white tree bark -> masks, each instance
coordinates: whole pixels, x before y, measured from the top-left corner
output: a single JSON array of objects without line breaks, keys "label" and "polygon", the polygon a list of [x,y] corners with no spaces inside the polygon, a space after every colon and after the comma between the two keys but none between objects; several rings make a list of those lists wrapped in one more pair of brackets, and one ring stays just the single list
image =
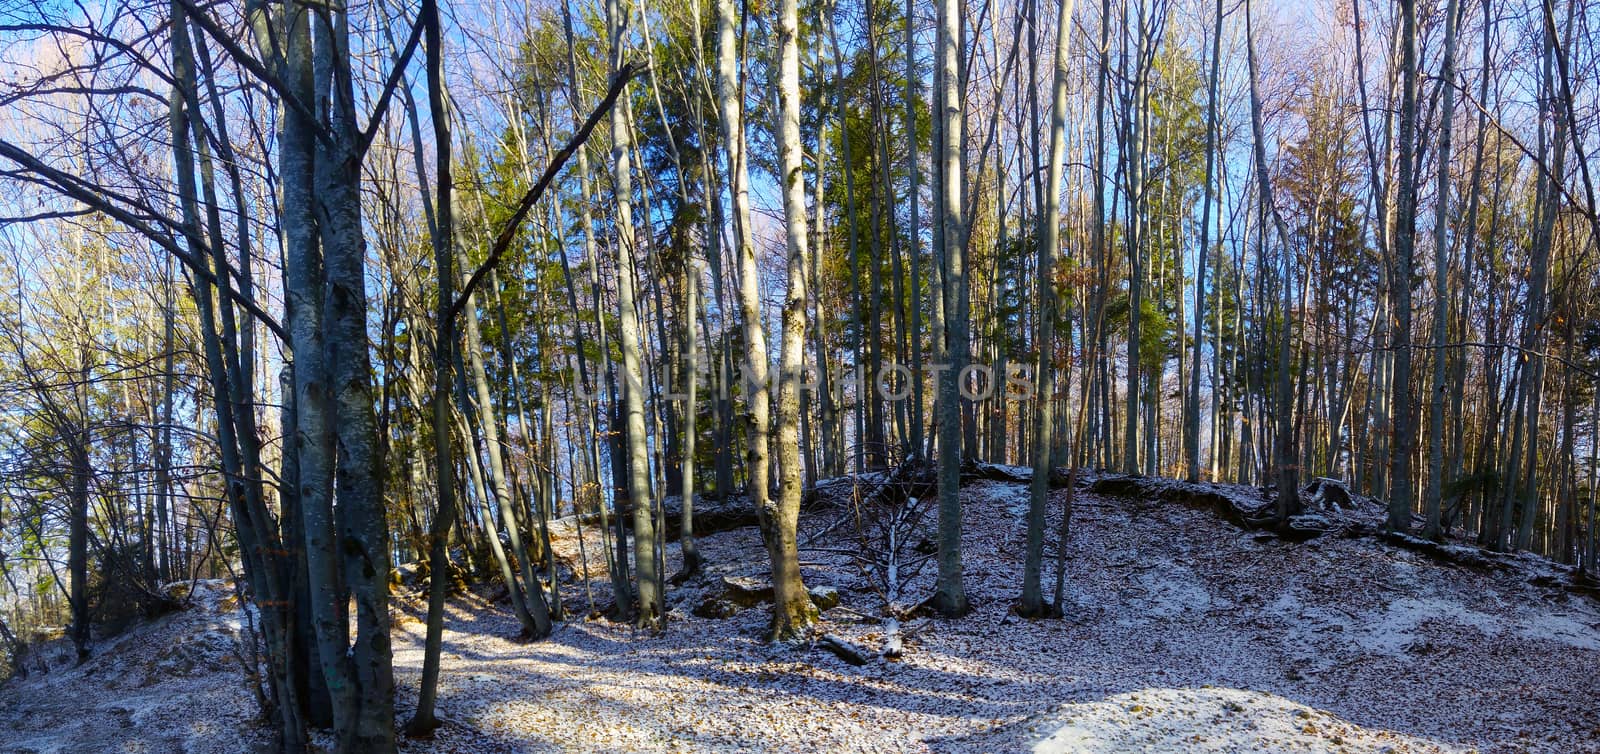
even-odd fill
[{"label": "white tree bark", "polygon": [[727,157],[733,212],[733,251],[737,261],[738,293],[744,336],[745,355],[740,383],[746,394],[748,497],[757,510],[766,510],[769,494],[769,450],[770,400],[766,336],[761,320],[761,277],[755,256],[749,199],[749,182],[742,111],[742,87],[737,58],[738,42],[736,31],[737,12],[732,0],[717,0],[718,40],[718,68],[717,85],[718,107]]},{"label": "white tree bark", "polygon": [[1073,0],[1059,0],[1051,117],[1050,150],[1042,212],[1038,220],[1039,243],[1037,267],[1039,305],[1033,436],[1033,469],[1027,525],[1024,579],[1021,610],[1025,616],[1039,616],[1043,611],[1040,586],[1045,518],[1048,499],[1052,437],[1054,433],[1053,400],[1054,388],[1054,321],[1058,315],[1053,276],[1054,260],[1061,255],[1060,228],[1060,184],[1065,162],[1068,70]]}]

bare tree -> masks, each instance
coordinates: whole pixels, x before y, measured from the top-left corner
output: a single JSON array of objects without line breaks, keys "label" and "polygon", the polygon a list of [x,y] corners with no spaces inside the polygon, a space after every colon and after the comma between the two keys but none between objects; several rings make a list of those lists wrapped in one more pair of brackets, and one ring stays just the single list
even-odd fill
[{"label": "bare tree", "polygon": [[779,480],[777,498],[760,507],[762,529],[771,563],[774,605],[770,634],[776,640],[797,638],[816,618],[816,611],[802,581],[799,564],[797,529],[804,484],[804,468],[800,454],[799,430],[807,315],[806,273],[809,263],[802,146],[800,140],[799,46],[797,0],[781,0],[778,21],[779,61],[778,93],[780,105],[778,135],[785,225],[787,233],[787,290],[783,308],[776,435]]},{"label": "bare tree", "polygon": [[[1040,588],[1045,518],[1048,501],[1054,428],[1054,323],[1058,316],[1053,267],[1056,257],[1061,255],[1060,224],[1060,185],[1066,154],[1067,94],[1069,79],[1069,56],[1073,0],[1060,0],[1058,4],[1057,36],[1052,94],[1049,162],[1038,232],[1041,241],[1038,248],[1037,285],[1039,304],[1034,404],[1033,447],[1033,468],[1028,515],[1023,587],[1020,610],[1025,617],[1044,614]],[[1065,548],[1066,542],[1059,542],[1058,547]]]},{"label": "bare tree", "polygon": [[935,119],[940,125],[935,157],[939,164],[936,191],[941,232],[942,275],[937,287],[943,292],[935,306],[943,308],[942,332],[936,329],[935,341],[940,370],[938,377],[938,500],[938,582],[932,604],[945,616],[963,616],[969,609],[962,576],[961,549],[961,505],[959,493],[962,417],[960,379],[968,361],[970,293],[966,272],[962,193],[963,113],[963,81],[959,68],[964,49],[964,4],[959,0],[938,0],[938,19],[936,85],[940,93]]}]

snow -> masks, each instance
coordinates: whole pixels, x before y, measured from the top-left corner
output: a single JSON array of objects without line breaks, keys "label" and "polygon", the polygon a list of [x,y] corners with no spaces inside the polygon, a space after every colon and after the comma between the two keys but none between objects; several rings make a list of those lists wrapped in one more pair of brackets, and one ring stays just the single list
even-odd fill
[{"label": "snow", "polygon": [[1109,697],[1100,701],[1064,705],[1059,711],[1029,723],[1027,728],[1049,734],[1029,749],[1036,754],[1126,754],[1176,752],[1315,752],[1320,751],[1361,752],[1466,752],[1465,748],[1388,731],[1366,729],[1327,713],[1272,694],[1245,690],[1206,687],[1197,689],[1147,689]]},{"label": "snow", "polygon": [[[764,572],[764,549],[755,528],[741,528],[699,538],[705,577],[668,590],[668,630],[656,636],[589,615],[588,591],[601,606],[610,600],[597,532],[587,526],[590,585],[570,576],[561,587],[569,618],[541,643],[518,643],[516,622],[490,586],[452,600],[447,611],[439,711],[446,724],[430,739],[401,741],[404,752],[601,751],[654,752],[1385,752],[1600,752],[1600,610],[1593,601],[1529,584],[1529,574],[1558,571],[1536,559],[1506,558],[1510,566],[1487,571],[1447,566],[1371,538],[1324,537],[1296,545],[1238,530],[1205,509],[1077,492],[1067,555],[1065,619],[1027,621],[1011,613],[1019,589],[1028,486],[987,480],[965,486],[963,561],[972,614],[955,621],[906,616],[902,659],[851,666],[819,647],[766,644],[764,605],[721,619],[696,617],[691,611],[728,577]],[[240,615],[219,600],[140,629],[92,661],[96,675],[66,669],[0,689],[0,752],[117,750],[134,740],[153,751],[245,751],[265,737],[235,663],[207,666]],[[820,508],[801,517],[802,567],[808,586],[833,585],[844,602],[824,613],[826,631],[874,653],[885,643],[881,596],[853,559],[861,544],[849,511]],[[408,592],[396,600],[394,644],[400,718],[411,713],[422,663],[423,595]],[[1063,489],[1051,492],[1044,585],[1051,594]],[[192,676],[156,669],[157,659],[183,656],[190,646],[199,658]],[[559,554],[578,564],[576,532],[570,528],[553,535]],[[905,603],[932,590],[931,566],[905,586]],[[676,544],[667,549],[667,572],[677,572]],[[101,745],[73,749],[74,734]]]},{"label": "snow", "polygon": [[[984,479],[965,486],[964,568],[973,613],[959,621],[919,620],[908,623],[904,659],[852,667],[823,650],[764,645],[765,607],[748,609],[722,621],[689,614],[710,586],[690,584],[669,593],[673,620],[665,634],[650,636],[601,620],[568,622],[543,644],[510,643],[515,626],[498,605],[491,624],[480,604],[463,605],[446,632],[445,681],[487,671],[496,682],[455,683],[441,694],[441,713],[452,722],[431,741],[408,742],[406,751],[447,752],[549,747],[554,750],[829,752],[835,751],[1244,752],[1600,752],[1600,712],[1594,704],[1600,618],[1591,603],[1551,601],[1520,573],[1483,573],[1438,565],[1422,556],[1365,539],[1324,538],[1300,545],[1258,540],[1203,511],[1166,503],[1077,494],[1068,564],[1066,620],[1023,621],[1010,613],[1019,583],[1028,486]],[[806,582],[837,585],[845,605],[825,613],[828,631],[871,651],[882,647],[881,598],[867,586],[850,557],[854,533],[819,510],[801,520]],[[745,528],[700,539],[701,552],[713,563],[705,582],[748,572],[764,557],[757,532]],[[421,625],[407,624],[395,662],[405,689],[420,670]],[[911,595],[932,589],[932,568],[906,587]],[[1052,491],[1049,532],[1056,532],[1063,491]],[[1047,546],[1046,590],[1053,586],[1054,546]],[[603,575],[591,565],[597,597],[604,601]],[[569,586],[569,608],[582,597]]]},{"label": "snow", "polygon": [[1523,619],[1518,626],[1518,634],[1523,638],[1532,640],[1545,641],[1591,651],[1600,651],[1600,618],[1593,618],[1587,621],[1565,615],[1537,615]]},{"label": "snow", "polygon": [[1354,611],[1336,605],[1314,606],[1302,605],[1291,591],[1280,596],[1273,604],[1274,610],[1293,616],[1293,629],[1298,640],[1308,643],[1335,642],[1350,645],[1344,649],[1407,658],[1439,636],[1469,631],[1487,640],[1547,644],[1587,651],[1600,651],[1600,614],[1579,602],[1560,613],[1502,607],[1493,613],[1480,610],[1451,598],[1438,596],[1398,598],[1374,610]]},{"label": "snow", "polygon": [[97,644],[88,663],[73,667],[70,651],[62,654],[47,646],[45,652],[61,659],[51,661],[51,670],[0,686],[0,753],[139,752],[218,754],[250,750],[264,745],[271,739],[259,724],[257,705],[246,683],[238,656],[242,616],[227,582],[203,580],[195,583],[190,607]]},{"label": "snow", "polygon": [[1030,504],[1030,490],[1027,485],[987,480],[975,480],[962,488],[965,505],[978,506],[985,509],[1002,510],[1014,519],[1019,531],[1025,526],[1025,520]]}]

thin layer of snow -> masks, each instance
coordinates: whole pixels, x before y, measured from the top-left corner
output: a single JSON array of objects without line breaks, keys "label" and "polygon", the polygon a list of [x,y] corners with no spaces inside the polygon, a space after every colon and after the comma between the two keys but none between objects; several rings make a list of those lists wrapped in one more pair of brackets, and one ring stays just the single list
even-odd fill
[{"label": "thin layer of snow", "polygon": [[[1302,708],[1316,729],[1344,739],[1346,751],[1600,752],[1600,711],[1595,708],[1593,609],[1578,602],[1553,603],[1518,574],[1485,574],[1440,566],[1419,555],[1366,540],[1328,538],[1298,545],[1258,540],[1205,512],[1176,505],[1078,493],[1067,563],[1066,620],[1024,621],[1010,613],[1019,587],[1028,486],[984,479],[963,488],[965,582],[974,612],[959,621],[910,621],[903,660],[851,667],[825,651],[764,645],[765,608],[752,608],[722,620],[697,618],[690,611],[723,575],[758,571],[765,558],[757,531],[744,528],[699,539],[711,566],[705,581],[670,590],[668,631],[655,637],[601,620],[572,620],[539,645],[514,644],[515,623],[500,605],[458,604],[448,626],[441,713],[452,722],[432,741],[407,743],[407,751],[438,752],[550,749],[563,751],[956,752],[1026,751],[1056,729],[1040,715],[1065,705],[1101,705],[1097,725],[1111,727],[1123,695],[1152,693],[1149,716],[1122,714],[1127,727],[1101,751],[1205,751],[1203,741],[1239,742],[1234,723],[1266,739],[1213,751],[1340,751],[1329,737],[1291,726]],[[845,603],[825,614],[826,630],[871,651],[882,647],[881,598],[861,576],[850,554],[860,545],[849,522],[833,528],[826,514],[802,518],[803,573],[808,583],[837,585]],[[421,663],[421,625],[407,622],[396,642],[404,712]],[[1188,718],[1201,721],[1185,733],[1202,741],[1165,738],[1157,718]],[[1255,712],[1233,718],[1206,717],[1230,701]],[[1048,530],[1054,540],[1064,494],[1053,490]],[[601,603],[609,598],[602,571],[592,562],[593,591]],[[932,567],[906,588],[911,595],[932,591]],[[1054,544],[1047,545],[1046,594],[1054,587]],[[584,606],[580,584],[565,589],[568,608]],[[677,549],[669,547],[667,571],[675,571]]]},{"label": "thin layer of snow", "polygon": [[34,752],[38,754],[68,754],[121,751],[172,754],[228,754],[264,747],[271,738],[260,724],[257,705],[246,684],[239,656],[243,613],[238,609],[230,586],[222,581],[196,582],[189,607],[97,644],[89,660],[78,667],[66,662],[0,687],[0,752]]},{"label": "thin layer of snow", "polygon": [[1025,520],[1030,504],[1030,491],[1028,485],[988,480],[977,480],[967,484],[962,490],[964,503],[969,506],[979,506],[987,510],[998,510],[1018,519],[1014,524],[1025,526]]},{"label": "thin layer of snow", "polygon": [[[1426,655],[1433,638],[1463,635],[1463,631],[1486,639],[1535,645],[1545,643],[1571,649],[1600,651],[1600,615],[1591,606],[1575,602],[1560,614],[1500,605],[1498,610],[1478,609],[1455,598],[1442,596],[1400,597],[1371,610],[1354,610],[1335,604],[1309,606],[1301,603],[1294,592],[1284,592],[1274,602],[1272,608],[1290,619],[1292,635],[1308,646],[1346,644],[1345,649],[1399,657]],[[1332,660],[1331,653],[1318,659]]]},{"label": "thin layer of snow", "polygon": [[1466,752],[1465,748],[1389,731],[1368,729],[1328,713],[1272,694],[1246,690],[1207,687],[1195,689],[1152,688],[1113,696],[1103,700],[1064,705],[1060,710],[1027,723],[1026,728],[1044,735],[1029,748],[1035,754],[1164,754],[1170,752],[1215,753],[1343,752],[1376,754]]},{"label": "thin layer of snow", "polygon": [[[586,525],[589,582],[583,583],[575,528],[558,531],[553,545],[573,570],[561,583],[569,618],[544,642],[518,643],[516,620],[488,586],[448,604],[439,705],[445,724],[432,739],[402,741],[405,752],[1019,752],[1058,735],[1056,751],[1352,751],[1600,753],[1599,613],[1594,604],[1529,584],[1538,561],[1486,572],[1447,566],[1374,540],[1328,537],[1297,545],[1240,531],[1208,512],[1168,503],[1077,494],[1066,561],[1065,620],[1022,621],[1012,613],[1020,582],[1028,486],[984,480],[964,488],[963,566],[972,613],[955,621],[906,617],[904,658],[854,667],[816,646],[776,646],[762,642],[768,611],[758,606],[722,619],[695,617],[693,608],[716,593],[723,576],[761,573],[767,557],[757,530],[745,528],[699,538],[705,577],[668,590],[668,629],[656,636],[588,615],[590,594],[601,607],[611,600],[598,531]],[[149,751],[244,751],[266,737],[236,669],[210,670],[200,661],[191,677],[156,667],[162,657],[209,656],[239,616],[201,608],[134,631],[133,644],[104,650],[93,677],[70,669],[0,689],[0,753],[26,746],[56,752],[76,734],[115,750],[119,741],[146,741]],[[882,596],[855,561],[861,538],[847,508],[802,515],[802,572],[809,585],[834,584],[844,601],[824,614],[824,630],[871,652],[883,647]],[[394,644],[399,716],[411,714],[422,663],[422,595],[409,593],[397,599]],[[1051,595],[1063,490],[1051,491],[1044,585]],[[906,585],[903,603],[932,591],[931,566]],[[678,570],[679,548],[671,544],[665,571]],[[933,514],[918,537],[932,537]]]}]

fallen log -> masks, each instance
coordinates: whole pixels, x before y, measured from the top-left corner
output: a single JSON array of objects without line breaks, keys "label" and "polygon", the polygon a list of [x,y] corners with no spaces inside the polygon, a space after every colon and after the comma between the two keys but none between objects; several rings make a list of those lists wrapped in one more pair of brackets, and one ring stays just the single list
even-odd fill
[{"label": "fallen log", "polygon": [[1480,548],[1446,544],[1403,533],[1384,531],[1380,529],[1373,531],[1372,535],[1384,542],[1403,549],[1421,554],[1438,561],[1485,571],[1494,570],[1507,570],[1512,567],[1509,556]]},{"label": "fallen log", "polygon": [[824,634],[817,639],[817,645],[833,654],[850,665],[857,666],[866,665],[872,655],[862,648],[842,638],[832,634]]},{"label": "fallen log", "polygon": [[[962,484],[980,480],[1007,482],[1022,484],[1032,484],[1033,470],[1027,467],[993,464],[968,460],[962,464],[960,472]],[[1050,468],[1048,487],[1052,489],[1065,488],[1069,483],[1069,474],[1065,468]]]},{"label": "fallen log", "polygon": [[[744,495],[731,495],[721,500],[713,497],[696,495],[693,501],[692,519],[694,535],[701,536],[742,528],[757,526],[759,522],[757,511]],[[680,533],[680,521],[682,517],[682,499],[677,496],[670,496],[663,499],[661,508],[664,520],[664,535],[667,541],[676,541]]]},{"label": "fallen log", "polygon": [[[741,610],[772,602],[774,598],[774,589],[770,581],[764,576],[730,576],[721,577],[721,590],[707,595],[691,612],[698,617],[719,619],[729,617]],[[826,611],[839,605],[841,601],[840,590],[827,584],[808,587],[808,596],[819,611]]]},{"label": "fallen log", "polygon": [[1136,475],[1108,475],[1096,479],[1090,486],[1090,492],[1108,496],[1127,497],[1176,503],[1213,512],[1241,529],[1258,530],[1265,528],[1261,523],[1271,507],[1257,488],[1209,483],[1192,483],[1176,480]]}]

